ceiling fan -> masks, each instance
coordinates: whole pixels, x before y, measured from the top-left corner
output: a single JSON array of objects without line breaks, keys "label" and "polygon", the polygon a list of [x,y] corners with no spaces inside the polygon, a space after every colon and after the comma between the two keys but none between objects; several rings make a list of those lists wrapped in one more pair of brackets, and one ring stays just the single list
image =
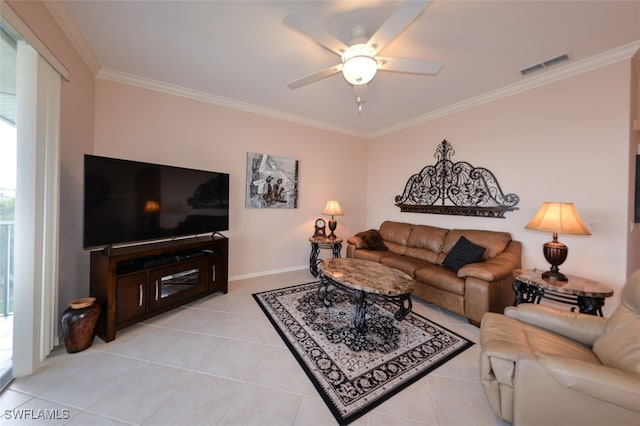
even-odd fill
[{"label": "ceiling fan", "polygon": [[374,78],[378,70],[414,74],[435,75],[441,70],[442,64],[424,60],[378,56],[378,54],[418,16],[427,7],[431,0],[423,1],[404,1],[370,38],[367,38],[367,29],[363,26],[356,26],[351,31],[351,40],[349,46],[321,28],[310,23],[292,13],[284,18],[283,22],[293,28],[308,36],[320,45],[328,49],[341,57],[342,62],[306,76],[288,84],[288,88],[295,89],[341,72],[346,81],[353,86],[358,111],[362,112],[362,106],[366,101],[366,91],[368,83]]}]

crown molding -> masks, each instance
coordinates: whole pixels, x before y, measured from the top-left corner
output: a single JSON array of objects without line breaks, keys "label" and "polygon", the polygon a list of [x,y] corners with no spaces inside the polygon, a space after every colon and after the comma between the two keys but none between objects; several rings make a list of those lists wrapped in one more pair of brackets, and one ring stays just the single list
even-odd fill
[{"label": "crown molding", "polygon": [[171,84],[109,69],[103,68],[84,36],[61,0],[47,0],[44,4],[87,66],[96,77],[178,96],[265,116],[321,129],[360,138],[366,138],[363,134],[342,127],[292,114],[202,92]]},{"label": "crown molding", "polygon": [[576,62],[560,67],[507,86],[439,109],[400,123],[385,128],[375,132],[365,134],[317,120],[219,96],[155,80],[104,68],[98,72],[97,77],[147,89],[192,99],[225,107],[266,116],[307,126],[369,140],[402,130],[494,101],[508,97],[615,63],[624,60],[631,59],[640,49],[640,40],[639,40]]},{"label": "crown molding", "polygon": [[558,68],[549,70],[541,74],[527,77],[523,80],[504,87],[439,109],[370,133],[361,133],[339,126],[297,115],[199,91],[102,67],[90,46],[61,0],[48,0],[43,2],[88,67],[96,77],[217,105],[342,134],[369,140],[402,130],[497,100],[501,99],[612,64],[623,60],[632,59],[636,68],[640,70],[640,40],[632,42],[574,63],[570,63]]},{"label": "crown molding", "polygon": [[229,108],[303,125],[359,138],[366,139],[365,135],[343,127],[337,126],[324,122],[297,115],[244,102],[172,84],[157,80],[142,77],[106,68],[102,68],[98,73],[96,77],[101,79],[108,80],[141,88],[190,99]]},{"label": "crown molding", "polygon": [[367,139],[372,139],[402,130],[459,112],[497,100],[501,99],[590,71],[624,60],[632,59],[640,48],[640,39],[627,44],[576,62],[543,73],[504,87],[436,110],[367,135]]},{"label": "crown molding", "polygon": [[43,2],[46,7],[69,40],[82,59],[95,76],[102,67],[99,61],[90,46],[88,42],[71,16],[66,7],[61,0],[48,0]]}]

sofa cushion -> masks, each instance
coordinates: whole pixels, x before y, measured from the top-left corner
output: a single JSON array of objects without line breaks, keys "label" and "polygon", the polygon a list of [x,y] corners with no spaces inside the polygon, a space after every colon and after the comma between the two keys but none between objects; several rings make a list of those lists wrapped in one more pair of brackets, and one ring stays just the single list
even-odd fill
[{"label": "sofa cushion", "polygon": [[370,250],[362,248],[353,252],[353,258],[378,262],[383,258],[389,256],[395,255],[391,251],[376,250]]},{"label": "sofa cushion", "polygon": [[443,253],[449,253],[460,237],[463,236],[471,242],[485,248],[486,250],[483,256],[484,260],[492,258],[504,251],[511,240],[511,235],[506,232],[479,230],[468,230],[454,229],[449,232],[446,237],[443,249]]},{"label": "sofa cushion", "polygon": [[433,263],[438,263],[438,254],[441,252],[448,229],[441,228],[425,225],[414,225],[407,241],[407,247],[402,255],[414,257]]},{"label": "sofa cushion", "polygon": [[410,247],[425,249],[437,253],[441,252],[445,241],[446,236],[450,230],[442,228],[425,225],[414,225],[408,239],[407,244]]},{"label": "sofa cushion", "polygon": [[410,235],[414,225],[405,223],[389,221],[386,221],[381,224],[379,231],[380,234],[385,241],[386,242],[390,242],[396,244],[396,245],[407,246]]},{"label": "sofa cushion", "polygon": [[385,244],[388,248],[388,250],[395,254],[401,255],[405,255],[408,247],[406,245],[395,243],[396,242],[385,241]]},{"label": "sofa cushion", "polygon": [[439,264],[427,264],[415,271],[415,279],[420,282],[423,282],[431,286],[447,292],[463,296],[465,291],[465,281],[463,278],[459,278],[453,271]]},{"label": "sofa cushion", "polygon": [[424,267],[430,264],[429,262],[418,259],[413,257],[393,254],[395,255],[385,256],[380,259],[380,263],[389,267],[394,268],[406,273],[413,278],[416,270]]},{"label": "sofa cushion", "polygon": [[473,243],[468,240],[463,236],[461,236],[453,247],[448,253],[443,262],[444,265],[456,273],[464,266],[471,263],[475,263],[481,260],[486,249],[483,247]]},{"label": "sofa cushion", "polygon": [[433,263],[438,263],[438,257],[439,253],[434,252],[430,250],[422,248],[407,247],[403,255],[416,258]]},{"label": "sofa cushion", "polygon": [[373,229],[358,233],[354,236],[360,237],[364,245],[363,249],[364,248],[371,250],[388,250],[378,230]]}]

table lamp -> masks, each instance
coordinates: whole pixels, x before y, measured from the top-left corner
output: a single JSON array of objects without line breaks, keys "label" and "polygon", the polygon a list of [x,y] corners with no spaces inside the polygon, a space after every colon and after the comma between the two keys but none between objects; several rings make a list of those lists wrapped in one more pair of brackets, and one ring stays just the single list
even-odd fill
[{"label": "table lamp", "polygon": [[568,278],[563,274],[559,272],[558,266],[562,264],[566,259],[568,254],[568,247],[557,240],[558,234],[587,235],[591,235],[590,231],[586,227],[581,220],[575,208],[573,203],[544,202],[535,216],[524,228],[540,231],[552,232],[553,240],[543,245],[543,253],[545,258],[551,265],[551,269],[542,274],[542,278],[560,281],[568,281]]},{"label": "table lamp", "polygon": [[337,238],[334,232],[337,226],[337,223],[334,217],[335,216],[344,214],[337,200],[329,200],[326,204],[322,212],[323,215],[330,215],[331,217],[328,223],[329,228],[331,232],[328,238],[334,239]]}]

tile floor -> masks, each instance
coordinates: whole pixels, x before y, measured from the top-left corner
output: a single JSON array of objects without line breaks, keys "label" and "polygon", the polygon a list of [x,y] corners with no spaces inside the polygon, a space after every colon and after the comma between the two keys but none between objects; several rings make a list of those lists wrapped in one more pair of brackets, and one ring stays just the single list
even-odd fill
[{"label": "tile floor", "polygon": [[[0,396],[0,424],[131,425],[335,425],[335,420],[304,373],[251,296],[255,292],[312,281],[309,271],[295,271],[281,274],[230,282],[228,295],[213,295],[121,331],[115,340],[107,344],[97,338],[91,348],[77,354],[67,354],[63,347],[58,347],[35,374],[15,380]],[[352,425],[509,425],[495,417],[486,401],[479,382],[479,347],[475,345],[356,421]],[[478,342],[479,329],[457,315],[416,300],[413,309],[473,341]],[[52,420],[16,421],[17,415],[58,417]]]}]

